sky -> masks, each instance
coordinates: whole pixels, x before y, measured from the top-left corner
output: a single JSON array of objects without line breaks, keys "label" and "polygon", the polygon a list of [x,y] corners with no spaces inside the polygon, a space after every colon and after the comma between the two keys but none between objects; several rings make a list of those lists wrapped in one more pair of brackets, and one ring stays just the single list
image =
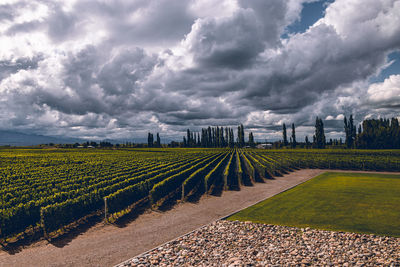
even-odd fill
[{"label": "sky", "polygon": [[298,0],[119,0],[112,1],[98,0],[58,1],[54,0],[1,0],[0,6],[0,129],[54,136],[65,136],[92,139],[126,139],[145,138],[148,132],[159,133],[164,140],[181,140],[187,128],[196,131],[208,126],[236,126],[242,122],[247,132],[252,131],[256,140],[276,140],[281,138],[282,123],[295,124],[297,139],[303,141],[305,135],[312,137],[316,115],[323,119],[327,138],[343,137],[343,117],[353,114],[357,123],[367,118],[398,117],[400,108],[400,0],[332,0],[328,1]]}]

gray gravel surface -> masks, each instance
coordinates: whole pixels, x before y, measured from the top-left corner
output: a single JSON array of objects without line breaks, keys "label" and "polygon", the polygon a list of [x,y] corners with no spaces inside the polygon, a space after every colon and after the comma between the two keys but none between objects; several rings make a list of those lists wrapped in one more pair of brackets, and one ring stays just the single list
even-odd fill
[{"label": "gray gravel surface", "polygon": [[400,238],[327,231],[261,224],[245,222],[219,220],[189,234],[167,243],[146,253],[129,260],[118,266],[297,266],[386,266],[400,266]]}]

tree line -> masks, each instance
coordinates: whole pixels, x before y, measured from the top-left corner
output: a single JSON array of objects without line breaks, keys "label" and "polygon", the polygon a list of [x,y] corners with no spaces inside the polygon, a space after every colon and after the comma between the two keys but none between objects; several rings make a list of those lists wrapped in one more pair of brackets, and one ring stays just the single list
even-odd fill
[{"label": "tree line", "polygon": [[[365,149],[400,149],[400,124],[397,118],[388,119],[384,118],[380,119],[366,119],[356,127],[353,116],[351,114],[349,118],[344,117],[344,128],[345,138],[333,139],[326,140],[323,120],[316,116],[314,133],[311,141],[307,135],[303,142],[297,142],[295,124],[291,123],[291,132],[289,137],[286,124],[282,123],[282,140],[272,142],[272,148],[295,148],[300,146],[302,148],[315,148],[319,149],[330,148],[346,148],[350,149],[354,148]],[[234,129],[230,127],[208,126],[207,128],[203,128],[198,133],[187,129],[186,134],[181,142],[172,141],[167,145],[162,145],[159,133],[156,133],[156,140],[154,140],[154,135],[149,132],[147,138],[147,147],[151,147],[159,148],[163,146],[193,148],[200,147],[205,148],[242,147],[256,147],[253,132],[249,132],[247,142],[245,140],[245,135],[244,126],[241,124],[237,127],[235,139]],[[95,142],[86,142],[83,146],[102,147],[114,146],[110,143],[104,141],[99,144]],[[146,144],[139,144],[127,143],[121,145],[117,144],[116,147],[142,147]]]},{"label": "tree line", "polygon": [[351,115],[346,125],[346,117],[345,120],[346,144],[347,148],[375,149],[400,149],[400,130],[399,121],[397,118],[385,119],[387,118],[375,119],[369,119],[365,120],[360,124],[358,128],[358,132],[356,134],[356,128]]},{"label": "tree line", "polygon": [[233,128],[227,127],[218,127],[220,126],[213,127],[209,126],[201,129],[201,133],[199,132],[193,132],[187,129],[186,134],[183,138],[182,147],[201,147],[208,148],[237,147],[243,147],[247,145],[255,147],[254,137],[252,132],[249,133],[249,141],[246,145],[245,138],[245,134],[243,125],[242,124],[237,127],[237,138],[235,142],[234,132]]},{"label": "tree line", "polygon": [[[322,119],[317,117],[315,123],[315,131],[312,142],[309,141],[308,136],[305,136],[305,142],[303,143],[305,148],[315,148],[322,149],[327,147],[325,146],[336,147],[341,147],[350,149],[354,148],[363,149],[400,149],[400,129],[399,120],[395,118],[388,119],[384,118],[378,119],[366,119],[359,125],[357,131],[353,116],[351,114],[348,120],[346,116],[344,118],[344,126],[345,138],[344,143],[341,138],[339,139],[331,139],[327,142],[324,131],[324,125]],[[283,141],[279,141],[280,145],[274,145],[275,148],[282,147],[287,147],[296,148],[297,144],[294,123],[292,123],[292,133],[289,142],[287,136],[287,129],[285,123],[283,123],[282,130]]]},{"label": "tree line", "polygon": [[160,148],[161,146],[161,140],[158,132],[156,135],[156,141],[154,141],[154,137],[152,133],[149,132],[148,135],[148,143],[147,141],[148,147],[155,147]]},{"label": "tree line", "polygon": [[[326,147],[326,139],[324,131],[324,126],[323,122],[321,118],[317,117],[316,119],[315,126],[315,134],[314,132],[312,143],[309,140],[308,136],[305,136],[305,140],[304,143],[300,143],[304,148],[319,148],[321,149]],[[297,147],[299,143],[298,144],[296,137],[295,125],[296,124],[292,123],[291,128],[291,135],[289,140],[288,142],[286,125],[287,124],[283,123],[282,128],[282,134],[283,140],[278,142],[274,143],[274,148],[278,148],[285,147],[295,148]],[[331,140],[332,144],[335,141]]]},{"label": "tree line", "polygon": [[[307,135],[302,143],[298,141],[296,137],[295,123],[291,123],[291,132],[288,136],[286,124],[282,123],[282,140],[271,142],[273,148],[294,148],[298,147],[305,148],[315,148],[320,149],[327,148],[346,148],[350,149],[354,148],[365,149],[400,149],[400,124],[397,118],[366,119],[356,127],[353,116],[351,114],[349,118],[344,117],[344,131],[345,135],[344,142],[341,138],[327,140],[325,135],[324,124],[321,118],[316,117],[314,134],[311,141]],[[256,147],[253,132],[249,132],[247,142],[245,140],[245,134],[244,127],[241,123],[237,128],[235,137],[233,128],[229,127],[210,126],[203,128],[198,132],[194,132],[187,128],[186,134],[183,138],[182,142],[173,141],[168,144],[161,144],[160,134],[156,133],[155,141],[153,133],[148,132],[147,139],[147,144],[128,142],[124,144],[115,144],[105,141],[98,142],[88,141],[83,143],[67,144],[62,145],[46,144],[49,146],[55,146],[63,148],[78,148],[82,147],[87,148],[101,148],[140,147],[158,148],[163,147],[184,147],[189,148],[201,147],[205,148],[240,147]]]}]

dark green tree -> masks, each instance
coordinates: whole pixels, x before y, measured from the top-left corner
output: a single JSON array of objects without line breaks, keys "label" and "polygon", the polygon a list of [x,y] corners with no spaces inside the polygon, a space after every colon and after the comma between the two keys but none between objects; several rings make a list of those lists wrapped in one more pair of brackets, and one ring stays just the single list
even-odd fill
[{"label": "dark green tree", "polygon": [[189,147],[187,145],[187,141],[185,137],[183,137],[183,147]]},{"label": "dark green tree", "polygon": [[223,127],[221,127],[220,130],[220,135],[219,133],[220,141],[220,147],[225,147],[224,131]]},{"label": "dark green tree", "polygon": [[217,141],[216,130],[214,126],[212,129],[212,147],[215,147],[213,148],[217,147]]},{"label": "dark green tree", "polygon": [[229,146],[229,128],[227,127],[225,127],[225,147],[228,146]]},{"label": "dark green tree", "polygon": [[189,129],[187,129],[186,145],[186,147],[191,147],[191,142],[192,144],[191,139],[191,133]]},{"label": "dark green tree", "polygon": [[367,119],[362,122],[362,131],[357,137],[357,144],[358,148],[377,149],[400,149],[400,129],[399,122],[397,118],[392,118],[391,120],[381,118],[383,119]]},{"label": "dark green tree", "polygon": [[233,148],[234,146],[234,132],[232,128],[230,128],[230,132],[229,143],[229,147]]},{"label": "dark green tree", "polygon": [[208,147],[207,138],[208,137],[207,133],[207,129],[202,129],[201,144],[202,147]]},{"label": "dark green tree", "polygon": [[245,144],[245,137],[244,128],[242,124],[240,125],[241,133],[241,141],[240,139],[241,146],[242,148]]},{"label": "dark green tree", "polygon": [[213,137],[212,132],[210,125],[207,130],[208,137],[207,142],[207,147],[212,147],[213,142],[212,135]]},{"label": "dark green tree", "polygon": [[294,123],[292,123],[292,137],[291,135],[292,141],[292,148],[296,148],[297,144],[296,140],[295,127]]},{"label": "dark green tree", "polygon": [[161,147],[161,143],[159,133],[157,133],[156,138],[156,147],[159,147],[157,148]]},{"label": "dark green tree", "polygon": [[198,131],[197,136],[197,146],[200,147],[201,147],[201,143],[200,134]]},{"label": "dark green tree", "polygon": [[216,147],[221,147],[221,141],[220,132],[220,128],[218,126],[215,128],[216,138]]},{"label": "dark green tree", "polygon": [[153,134],[149,132],[148,135],[148,145],[149,149],[151,147],[153,147],[154,143],[154,139]]},{"label": "dark green tree", "polygon": [[355,144],[356,134],[356,128],[354,124],[353,116],[351,114],[349,119],[348,121],[346,117],[345,116],[344,121],[345,139],[345,143],[347,148],[353,148]]},{"label": "dark green tree", "polygon": [[284,122],[283,125],[283,145],[286,146],[288,145],[287,134],[286,126]]},{"label": "dark green tree", "polygon": [[241,144],[241,130],[240,126],[238,126],[237,131],[237,145],[238,147],[242,147]]},{"label": "dark green tree", "polygon": [[255,147],[254,137],[252,132],[250,132],[249,135],[249,146],[253,148]]},{"label": "dark green tree", "polygon": [[316,119],[315,128],[315,147],[320,149],[325,148],[326,140],[324,132],[324,127],[322,119],[321,119],[317,117]]}]

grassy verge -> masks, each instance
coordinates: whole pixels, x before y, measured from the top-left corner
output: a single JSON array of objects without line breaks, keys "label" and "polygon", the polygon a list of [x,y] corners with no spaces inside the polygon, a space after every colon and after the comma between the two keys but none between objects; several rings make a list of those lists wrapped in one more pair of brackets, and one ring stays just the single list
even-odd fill
[{"label": "grassy verge", "polygon": [[239,212],[228,218],[228,220],[236,220],[301,227],[310,227],[319,229],[365,233],[371,233],[381,235],[387,235],[400,237],[400,175],[348,173],[332,173],[328,172],[291,189]]}]

